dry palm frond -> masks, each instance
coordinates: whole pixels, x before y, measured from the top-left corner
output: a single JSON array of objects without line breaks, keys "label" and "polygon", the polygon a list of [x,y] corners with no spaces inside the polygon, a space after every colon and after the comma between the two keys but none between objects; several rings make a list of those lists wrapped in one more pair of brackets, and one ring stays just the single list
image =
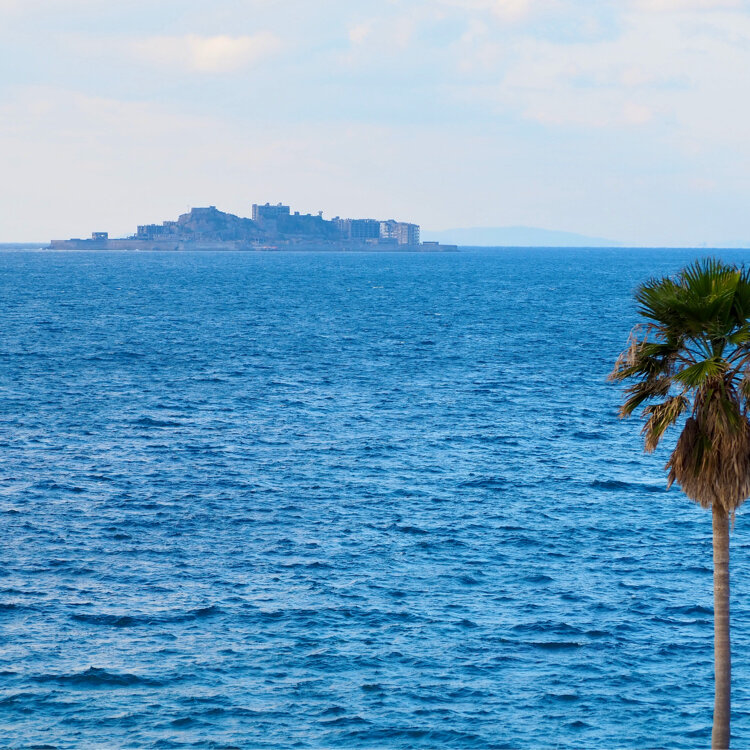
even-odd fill
[{"label": "dry palm frond", "polygon": [[648,417],[642,431],[645,436],[645,451],[650,454],[655,450],[666,429],[677,421],[682,414],[689,408],[690,403],[684,395],[681,394],[667,399],[660,403],[647,406],[643,411],[644,417]]},{"label": "dry palm frond", "polygon": [[698,419],[690,417],[666,466],[669,472],[668,487],[677,482],[685,494],[703,507],[710,508],[717,505],[730,513],[740,506],[750,494],[750,427],[745,419],[739,427],[730,431],[713,429],[704,420],[702,428]]}]

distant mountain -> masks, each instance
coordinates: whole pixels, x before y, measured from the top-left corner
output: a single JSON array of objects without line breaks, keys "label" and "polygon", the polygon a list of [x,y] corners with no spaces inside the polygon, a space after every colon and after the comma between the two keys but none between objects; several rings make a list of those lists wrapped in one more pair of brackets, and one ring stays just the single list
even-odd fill
[{"label": "distant mountain", "polygon": [[519,226],[520,227],[489,227],[461,228],[439,231],[422,230],[422,241],[436,241],[447,244],[454,244],[464,246],[483,246],[494,247],[498,246],[519,247],[620,247],[622,243],[606,239],[593,237],[567,232]]},{"label": "distant mountain", "polygon": [[746,240],[730,239],[732,240],[727,240],[714,244],[701,243],[698,247],[705,248],[737,249],[750,249],[750,243]]}]

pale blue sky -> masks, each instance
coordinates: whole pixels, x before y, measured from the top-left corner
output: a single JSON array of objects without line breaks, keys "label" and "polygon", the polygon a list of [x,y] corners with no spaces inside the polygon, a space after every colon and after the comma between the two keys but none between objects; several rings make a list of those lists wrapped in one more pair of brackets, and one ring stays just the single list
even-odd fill
[{"label": "pale blue sky", "polygon": [[247,216],[251,202],[284,200],[302,211],[418,221],[424,228],[525,225],[583,233],[635,244],[750,244],[750,1],[725,0],[325,0],[0,0],[0,242],[86,236],[92,229],[129,234],[136,224],[173,218],[191,206],[211,204]]}]

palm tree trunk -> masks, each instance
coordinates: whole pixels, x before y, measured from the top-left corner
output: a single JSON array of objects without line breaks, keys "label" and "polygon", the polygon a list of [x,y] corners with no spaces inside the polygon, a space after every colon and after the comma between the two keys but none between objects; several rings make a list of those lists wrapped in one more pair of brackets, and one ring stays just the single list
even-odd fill
[{"label": "palm tree trunk", "polygon": [[712,750],[728,750],[730,743],[730,711],[731,671],[729,591],[729,520],[727,512],[715,504],[712,509],[713,523],[714,602],[714,644],[715,666],[715,702],[712,737]]}]

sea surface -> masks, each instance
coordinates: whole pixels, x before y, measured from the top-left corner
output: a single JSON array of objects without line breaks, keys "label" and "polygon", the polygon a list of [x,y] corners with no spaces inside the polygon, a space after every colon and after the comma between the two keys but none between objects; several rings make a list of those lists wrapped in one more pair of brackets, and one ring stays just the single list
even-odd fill
[{"label": "sea surface", "polygon": [[[652,456],[643,455],[638,420],[618,421],[620,390],[605,380],[637,317],[631,290],[650,275],[674,272],[703,253],[692,250],[524,250],[432,254],[242,253],[0,253],[0,748],[703,748],[709,744],[713,702],[711,516],[664,485],[669,443]],[[740,511],[733,540],[734,747],[750,747],[750,519]],[[712,251],[730,261],[750,260],[750,251]]]}]

